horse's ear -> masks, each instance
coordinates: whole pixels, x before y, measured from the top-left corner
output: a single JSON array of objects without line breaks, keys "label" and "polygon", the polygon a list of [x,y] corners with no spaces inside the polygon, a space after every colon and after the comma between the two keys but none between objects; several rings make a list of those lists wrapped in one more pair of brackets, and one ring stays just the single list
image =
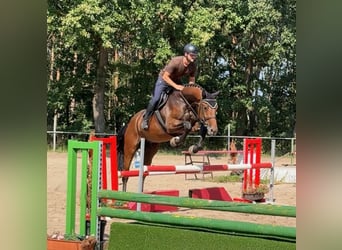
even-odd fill
[{"label": "horse's ear", "polygon": [[211,96],[216,97],[220,92],[221,91],[217,91],[213,93],[212,92]]},{"label": "horse's ear", "polygon": [[206,96],[206,98],[211,99],[215,99],[216,97],[220,92],[221,91],[217,91],[213,93],[208,93],[207,91]]}]

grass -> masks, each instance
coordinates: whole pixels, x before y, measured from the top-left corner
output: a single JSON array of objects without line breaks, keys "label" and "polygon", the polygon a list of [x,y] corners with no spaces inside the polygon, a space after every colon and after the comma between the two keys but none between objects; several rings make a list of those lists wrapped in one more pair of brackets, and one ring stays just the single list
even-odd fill
[{"label": "grass", "polygon": [[215,233],[201,230],[202,229],[188,229],[170,226],[165,226],[140,223],[120,223],[116,222],[111,224],[111,234],[106,250],[126,250],[131,249],[142,250],[146,249],[181,250],[217,249],[215,250],[223,249],[246,250],[251,249],[255,250],[274,249],[295,249],[296,245],[295,242],[290,242],[273,239],[260,238],[260,236],[254,235],[243,235],[234,233],[230,234]]},{"label": "grass", "polygon": [[222,183],[235,182],[241,182],[242,180],[241,176],[235,175],[222,175],[218,176],[214,176],[213,178],[209,177],[206,177],[205,180],[206,181],[218,183]]}]

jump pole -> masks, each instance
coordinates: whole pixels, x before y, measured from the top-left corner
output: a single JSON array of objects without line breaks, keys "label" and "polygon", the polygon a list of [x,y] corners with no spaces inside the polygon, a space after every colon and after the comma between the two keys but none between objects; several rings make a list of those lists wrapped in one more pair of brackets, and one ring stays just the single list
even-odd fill
[{"label": "jump pole", "polygon": [[[143,177],[150,175],[166,175],[175,174],[196,173],[200,173],[204,171],[216,171],[235,170],[242,169],[244,170],[243,175],[242,192],[247,191],[248,188],[257,188],[260,184],[260,168],[273,168],[273,164],[269,163],[261,163],[261,138],[249,139],[244,139],[244,164],[216,165],[203,165],[205,166],[190,165],[180,166],[182,165],[174,166],[152,166],[144,166],[145,138],[141,138],[140,150],[141,154],[140,162],[139,175],[137,171],[124,171],[118,172],[118,177],[128,177],[139,176],[138,193],[141,193],[143,189]],[[141,204],[137,203],[137,211],[141,211]],[[273,199],[273,185],[270,184],[270,190],[272,193],[272,201]]]},{"label": "jump pole", "polygon": [[[189,216],[183,216],[176,214],[169,214],[145,212],[140,212],[116,209],[105,207],[99,207],[97,212],[98,216],[108,216],[118,218],[130,219],[142,221],[165,224],[186,226],[236,232],[241,233],[250,233],[258,235],[263,235],[267,237],[279,237],[294,241],[296,240],[296,228],[292,227],[252,223],[246,222],[217,219]],[[147,203],[152,204],[172,205],[196,209],[200,209],[243,213],[254,214],[278,216],[289,217],[296,217],[296,207],[292,206],[269,205],[261,204],[251,204],[232,202],[177,197],[158,195],[141,194],[126,192],[103,190],[98,191],[98,198],[114,198],[114,199]]]},{"label": "jump pole", "polygon": [[265,162],[267,163],[243,164],[227,164],[205,165],[154,165],[146,166],[140,165],[143,167],[138,170],[118,171],[118,177],[138,177],[143,176],[164,175],[185,174],[196,173],[200,173],[204,171],[220,171],[241,170],[252,169],[269,168],[273,167],[271,163]]},{"label": "jump pole", "polygon": [[254,214],[287,217],[296,217],[296,207],[292,206],[279,205],[259,204],[246,203],[230,201],[212,200],[203,199],[186,197],[181,197],[161,195],[146,194],[142,193],[138,194],[137,193],[117,191],[105,190],[101,190],[97,193],[99,198],[107,198],[120,200],[127,201],[133,201],[152,204],[159,204],[190,208],[195,209],[202,209],[220,211],[233,212]]}]

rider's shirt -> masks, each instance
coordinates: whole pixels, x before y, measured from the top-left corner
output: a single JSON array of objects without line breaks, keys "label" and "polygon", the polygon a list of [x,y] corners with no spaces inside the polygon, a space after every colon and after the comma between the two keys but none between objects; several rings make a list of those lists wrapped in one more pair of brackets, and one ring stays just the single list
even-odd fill
[{"label": "rider's shirt", "polygon": [[184,66],[183,61],[183,56],[179,56],[172,58],[168,64],[160,71],[159,76],[161,77],[165,71],[169,73],[170,74],[170,78],[177,84],[182,84],[181,80],[183,76],[185,76],[194,77],[196,72],[196,65],[195,63],[191,63],[186,67]]}]

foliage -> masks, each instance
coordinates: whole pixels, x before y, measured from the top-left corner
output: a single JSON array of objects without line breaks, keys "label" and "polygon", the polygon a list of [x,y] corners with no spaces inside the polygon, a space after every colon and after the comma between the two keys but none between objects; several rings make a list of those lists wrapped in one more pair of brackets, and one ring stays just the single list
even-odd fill
[{"label": "foliage", "polygon": [[255,187],[249,187],[245,190],[243,190],[243,194],[264,194],[268,193],[270,189],[269,188],[268,186],[264,184],[260,184],[259,186]]},{"label": "foliage", "polygon": [[237,175],[221,175],[217,176],[213,176],[215,177],[213,179],[209,177],[205,179],[207,180],[205,181],[210,181],[218,183],[236,182],[241,182],[241,177]]},{"label": "foliage", "polygon": [[[101,132],[117,132],[135,112],[146,107],[151,95],[159,71],[172,56],[181,54],[184,44],[191,42],[200,48],[199,69],[196,82],[210,92],[220,90],[218,115],[219,135],[225,135],[227,131],[227,124],[231,124],[232,134],[237,135],[260,136],[293,137],[295,133],[296,119],[296,0],[262,0],[234,1],[230,0],[196,1],[167,1],[163,0],[155,1],[120,0],[104,1],[95,0],[71,1],[49,0],[47,14],[47,120],[48,128],[52,128],[53,118],[58,117],[57,129],[67,131],[87,131],[94,127]],[[103,121],[105,126],[96,126]],[[102,120],[97,117],[102,116]]]},{"label": "foliage", "polygon": [[64,234],[64,240],[79,241],[83,240],[84,237],[80,235],[74,233],[72,234]]}]

